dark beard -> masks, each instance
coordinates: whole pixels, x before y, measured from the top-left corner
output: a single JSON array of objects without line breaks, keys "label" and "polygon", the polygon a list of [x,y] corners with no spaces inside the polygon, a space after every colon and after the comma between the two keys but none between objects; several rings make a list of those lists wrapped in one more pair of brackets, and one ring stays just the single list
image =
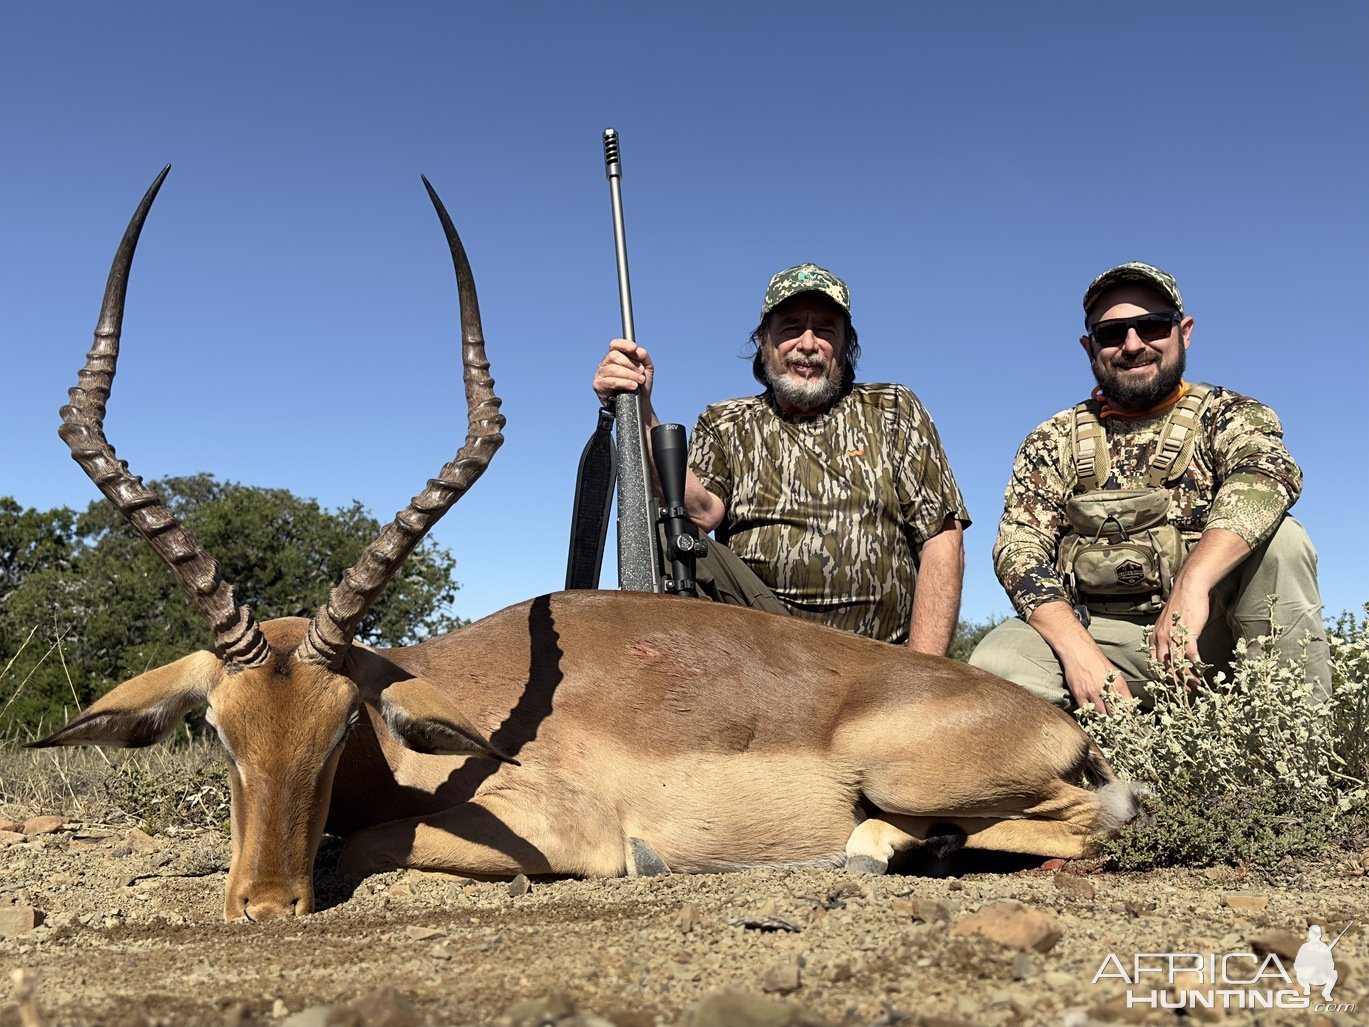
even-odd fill
[{"label": "dark beard", "polygon": [[1148,410],[1156,406],[1173,395],[1181,383],[1186,367],[1186,350],[1179,348],[1175,364],[1168,369],[1162,369],[1150,384],[1127,385],[1110,367],[1100,369],[1096,360],[1093,365],[1094,374],[1103,396],[1111,407],[1122,411],[1137,412]]}]

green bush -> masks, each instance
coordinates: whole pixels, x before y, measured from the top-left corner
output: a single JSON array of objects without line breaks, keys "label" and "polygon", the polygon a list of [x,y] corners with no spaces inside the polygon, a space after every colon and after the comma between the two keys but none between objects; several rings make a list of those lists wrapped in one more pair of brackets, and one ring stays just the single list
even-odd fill
[{"label": "green bush", "polygon": [[[97,499],[83,512],[25,510],[9,497],[0,497],[0,735],[33,739],[51,731],[117,683],[203,647],[211,640],[203,617],[178,586],[158,556],[109,503]],[[380,531],[380,523],[358,503],[332,511],[285,491],[220,482],[204,474],[148,483],[221,566],[224,578],[260,620],[284,616],[313,616],[333,586]],[[450,610],[459,585],[453,580],[455,558],[427,538],[415,550],[358,626],[357,639],[369,644],[404,645],[453,630],[465,623]]]},{"label": "green bush", "polygon": [[1301,668],[1280,662],[1275,651],[1279,630],[1251,645],[1239,644],[1231,678],[1218,673],[1209,684],[1190,693],[1182,689],[1152,688],[1151,705],[1113,697],[1111,717],[1081,711],[1081,719],[1120,775],[1152,787],[1146,816],[1109,843],[1109,853],[1121,869],[1141,869],[1170,865],[1198,866],[1225,863],[1274,864],[1286,856],[1308,855],[1356,838],[1369,822],[1369,743],[1364,736],[1369,709],[1369,641],[1364,622],[1346,614],[1328,630],[1334,694],[1329,701],[1319,701]]}]

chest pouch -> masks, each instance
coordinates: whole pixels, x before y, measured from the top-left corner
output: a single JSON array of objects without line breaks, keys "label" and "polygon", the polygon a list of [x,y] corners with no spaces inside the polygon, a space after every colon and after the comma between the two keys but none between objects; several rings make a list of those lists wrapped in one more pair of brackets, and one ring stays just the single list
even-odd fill
[{"label": "chest pouch", "polygon": [[1058,568],[1076,600],[1095,612],[1109,614],[1148,614],[1160,611],[1170,592],[1175,576],[1187,556],[1187,545],[1180,531],[1167,521],[1172,496],[1167,488],[1150,488],[1134,490],[1092,490],[1068,499],[1065,510],[1071,529],[1059,543]]}]

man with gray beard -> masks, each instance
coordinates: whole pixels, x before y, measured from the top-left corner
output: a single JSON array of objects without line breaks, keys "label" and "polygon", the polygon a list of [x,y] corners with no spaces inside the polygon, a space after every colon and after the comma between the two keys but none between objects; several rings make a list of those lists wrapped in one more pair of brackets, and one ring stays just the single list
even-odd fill
[{"label": "man with gray beard", "polygon": [[1310,699],[1330,695],[1328,651],[1316,574],[1317,554],[1301,525],[1287,513],[1302,491],[1302,473],[1284,446],[1282,425],[1272,409],[1232,390],[1183,380],[1194,327],[1172,275],[1147,263],[1132,262],[1109,269],[1091,283],[1083,297],[1085,335],[1079,340],[1097,383],[1092,398],[1052,417],[1028,434],[1015,459],[994,552],[995,570],[1019,615],[998,625],[977,645],[969,663],[1009,679],[1054,704],[1109,712],[1107,685],[1120,697],[1147,700],[1154,688],[1193,688],[1198,664],[1228,671],[1237,646],[1269,634],[1272,622],[1284,631],[1278,643],[1280,659],[1304,672]]},{"label": "man with gray beard", "polygon": [[[777,272],[766,291],[754,342],[753,374],[765,389],[761,394],[710,405],[698,420],[690,441],[685,504],[693,524],[716,537],[696,569],[701,593],[709,598],[792,614],[926,653],[944,656],[956,627],[963,574],[963,529],[970,521],[933,422],[914,394],[903,385],[855,383],[858,337],[851,322],[849,289],[836,275],[811,263]],[[604,404],[621,391],[641,391],[644,428],[660,423],[650,403],[654,366],[645,348],[617,338],[596,372],[594,390]]]}]

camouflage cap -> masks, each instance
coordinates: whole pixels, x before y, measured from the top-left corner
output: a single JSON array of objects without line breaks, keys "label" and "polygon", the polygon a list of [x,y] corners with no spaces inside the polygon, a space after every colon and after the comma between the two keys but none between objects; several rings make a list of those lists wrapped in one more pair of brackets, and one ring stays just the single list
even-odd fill
[{"label": "camouflage cap", "polygon": [[761,312],[762,321],[777,306],[792,296],[805,292],[817,292],[833,300],[850,316],[850,300],[848,288],[844,282],[829,271],[811,263],[804,263],[781,271],[773,276],[766,291]]},{"label": "camouflage cap", "polygon": [[1175,278],[1158,267],[1140,262],[1128,262],[1110,269],[1097,277],[1089,286],[1083,298],[1086,327],[1090,309],[1105,290],[1126,283],[1137,283],[1156,290],[1169,301],[1181,316],[1184,312],[1182,299]]}]

